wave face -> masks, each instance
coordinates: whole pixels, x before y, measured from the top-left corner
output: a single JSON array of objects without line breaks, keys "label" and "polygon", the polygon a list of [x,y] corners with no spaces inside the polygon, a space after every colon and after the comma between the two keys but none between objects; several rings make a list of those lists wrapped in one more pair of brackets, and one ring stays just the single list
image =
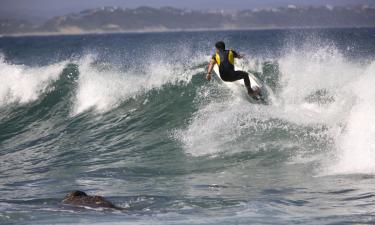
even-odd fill
[{"label": "wave face", "polygon": [[[290,224],[295,223],[349,223],[373,220],[373,191],[375,168],[375,91],[372,87],[375,82],[374,29],[327,30],[206,32],[41,37],[0,38],[0,182],[0,223],[21,224],[74,223],[93,223],[148,224],[151,218],[155,224],[179,224],[187,222],[199,224],[264,223]],[[248,56],[239,63],[241,67],[257,75],[265,84],[269,92],[267,104],[251,104],[246,96],[233,93],[217,78],[210,82],[203,80],[214,41],[221,39]],[[68,207],[59,203],[66,192],[77,189],[106,196],[115,203],[128,209],[125,213]]]}]

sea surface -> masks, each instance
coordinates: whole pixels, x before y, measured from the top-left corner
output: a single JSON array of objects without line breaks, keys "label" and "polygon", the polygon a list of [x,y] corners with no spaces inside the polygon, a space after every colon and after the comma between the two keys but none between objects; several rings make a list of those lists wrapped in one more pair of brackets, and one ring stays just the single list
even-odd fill
[{"label": "sea surface", "polygon": [[[28,37],[0,37],[0,224],[226,224],[375,224],[375,29],[295,29],[293,30],[187,32]],[[268,90],[267,104],[252,104],[246,96],[235,94],[216,78],[209,82],[204,79],[207,63],[214,52],[214,42],[224,40],[228,46],[246,55],[246,59],[238,62],[240,67],[253,73],[264,82]],[[93,195],[102,195],[126,210],[122,211],[68,206],[60,203],[63,197],[71,190],[81,190]]]}]

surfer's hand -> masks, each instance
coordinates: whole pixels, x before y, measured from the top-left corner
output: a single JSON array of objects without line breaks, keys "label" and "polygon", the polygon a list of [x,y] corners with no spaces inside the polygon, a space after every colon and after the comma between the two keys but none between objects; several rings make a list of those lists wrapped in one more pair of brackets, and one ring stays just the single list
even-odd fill
[{"label": "surfer's hand", "polygon": [[209,72],[206,76],[206,80],[210,81],[211,79],[211,74]]},{"label": "surfer's hand", "polygon": [[238,57],[240,59],[244,59],[245,57],[245,55],[243,54],[239,54]]}]

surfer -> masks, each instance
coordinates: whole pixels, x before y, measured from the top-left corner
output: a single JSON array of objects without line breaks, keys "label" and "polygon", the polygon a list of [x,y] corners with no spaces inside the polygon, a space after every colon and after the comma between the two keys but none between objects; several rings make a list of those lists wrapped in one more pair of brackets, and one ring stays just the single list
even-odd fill
[{"label": "surfer", "polygon": [[225,43],[222,41],[218,41],[215,45],[216,49],[216,53],[212,57],[212,58],[208,67],[208,71],[206,77],[207,80],[210,81],[213,68],[215,64],[218,64],[221,79],[226,82],[232,82],[243,79],[249,95],[256,99],[259,94],[259,90],[252,90],[248,72],[242,71],[235,71],[234,66],[234,59],[236,58],[240,59],[244,56],[237,53],[237,52],[231,49],[226,51],[225,47]]}]

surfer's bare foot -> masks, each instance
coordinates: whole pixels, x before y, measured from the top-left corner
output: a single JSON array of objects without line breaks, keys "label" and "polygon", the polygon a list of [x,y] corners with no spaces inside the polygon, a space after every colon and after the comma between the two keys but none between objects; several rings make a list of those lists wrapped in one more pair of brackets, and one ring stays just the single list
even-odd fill
[{"label": "surfer's bare foot", "polygon": [[259,101],[261,99],[259,95],[253,95],[252,97],[254,100]]},{"label": "surfer's bare foot", "polygon": [[254,95],[259,96],[261,95],[261,92],[259,87],[256,87],[255,90],[253,90]]},{"label": "surfer's bare foot", "polygon": [[251,89],[253,88],[247,87],[248,93],[249,96],[256,100],[260,100],[260,90],[259,88],[255,88],[255,90]]},{"label": "surfer's bare foot", "polygon": [[247,87],[248,94],[251,96],[258,95],[260,95],[260,89],[258,88],[257,87],[253,89],[249,87]]}]

